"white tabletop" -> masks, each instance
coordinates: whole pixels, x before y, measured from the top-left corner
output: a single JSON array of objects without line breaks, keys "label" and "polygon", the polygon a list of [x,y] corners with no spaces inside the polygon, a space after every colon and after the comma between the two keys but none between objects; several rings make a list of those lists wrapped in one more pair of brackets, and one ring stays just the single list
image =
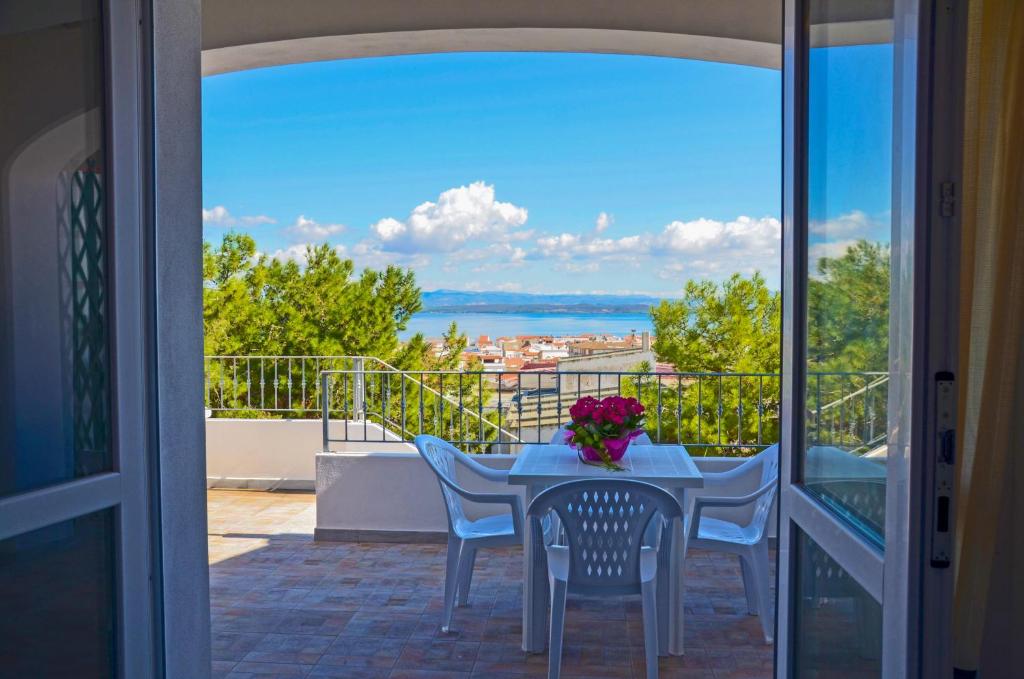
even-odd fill
[{"label": "white tabletop", "polygon": [[583,463],[579,458],[575,450],[566,445],[530,444],[523,447],[509,473],[508,483],[514,485],[551,484],[586,478],[627,478],[646,482],[666,488],[703,488],[703,477],[684,447],[677,445],[630,445],[626,454],[618,464],[626,470],[618,472]]}]

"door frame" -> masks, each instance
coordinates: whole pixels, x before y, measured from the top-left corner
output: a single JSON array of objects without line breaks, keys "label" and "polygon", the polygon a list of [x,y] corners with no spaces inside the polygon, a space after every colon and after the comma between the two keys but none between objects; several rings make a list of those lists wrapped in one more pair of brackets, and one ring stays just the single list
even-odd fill
[{"label": "door frame", "polygon": [[107,311],[110,391],[112,470],[63,482],[0,499],[0,540],[108,509],[113,511],[113,533],[114,595],[116,599],[116,664],[120,678],[156,677],[154,604],[159,584],[153,573],[150,482],[152,451],[147,438],[146,401],[146,365],[143,246],[145,229],[142,194],[142,56],[138,4],[105,0],[100,4],[104,69],[103,151],[106,163],[104,182],[106,241]]},{"label": "door frame", "polygon": [[942,203],[943,191],[961,185],[963,55],[966,47],[966,4],[948,0],[894,0],[893,161],[893,237],[891,247],[894,285],[913,285],[913,294],[898,296],[904,306],[893,317],[910,320],[911,328],[903,330],[894,322],[890,336],[890,432],[886,497],[886,543],[884,554],[801,489],[795,451],[805,450],[803,406],[806,383],[807,178],[808,0],[787,0],[783,6],[783,344],[778,591],[776,631],[776,677],[793,676],[793,665],[796,526],[816,542],[883,607],[882,675],[888,677],[938,676],[951,670],[948,645],[953,570],[930,565],[935,509],[936,455],[939,447],[935,375],[955,371],[957,358],[959,215]]}]

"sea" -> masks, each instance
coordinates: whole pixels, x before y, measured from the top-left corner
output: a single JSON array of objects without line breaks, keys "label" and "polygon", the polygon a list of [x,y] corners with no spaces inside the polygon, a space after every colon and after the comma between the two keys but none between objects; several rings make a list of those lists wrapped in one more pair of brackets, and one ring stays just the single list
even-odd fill
[{"label": "sea", "polygon": [[648,313],[594,314],[552,313],[523,313],[419,312],[412,317],[401,338],[407,339],[416,333],[421,333],[428,338],[441,337],[453,321],[457,323],[460,332],[466,334],[472,343],[481,335],[493,337],[521,335],[546,335],[563,336],[589,333],[610,334],[622,336],[635,332],[652,331],[651,319]]}]

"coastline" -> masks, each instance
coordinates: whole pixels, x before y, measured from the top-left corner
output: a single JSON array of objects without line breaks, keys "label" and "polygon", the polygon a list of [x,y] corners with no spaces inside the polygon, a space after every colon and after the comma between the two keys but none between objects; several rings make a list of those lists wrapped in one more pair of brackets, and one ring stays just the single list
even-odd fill
[{"label": "coastline", "polygon": [[479,310],[443,311],[432,309],[416,313],[400,336],[403,341],[420,331],[429,339],[440,337],[454,320],[460,332],[465,333],[472,342],[482,335],[493,337],[522,335],[567,336],[582,334],[604,334],[622,336],[635,332],[652,331],[653,325],[648,311],[564,311],[556,310],[508,311],[487,311]]}]

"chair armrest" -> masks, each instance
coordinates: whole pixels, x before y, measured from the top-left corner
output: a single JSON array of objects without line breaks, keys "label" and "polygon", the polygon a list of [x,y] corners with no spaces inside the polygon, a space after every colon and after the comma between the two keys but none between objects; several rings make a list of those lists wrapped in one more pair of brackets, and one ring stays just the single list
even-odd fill
[{"label": "chair armrest", "polygon": [[509,475],[509,471],[492,469],[474,460],[466,454],[454,456],[461,465],[468,469],[473,473],[489,481],[500,483],[506,483]]},{"label": "chair armrest", "polygon": [[702,474],[704,482],[703,488],[707,489],[724,486],[731,486],[740,482],[751,473],[749,468],[742,464],[730,469],[719,472],[707,472]]},{"label": "chair armrest", "polygon": [[517,494],[505,494],[475,493],[451,484],[445,484],[467,501],[482,504],[506,504],[510,505],[515,535],[521,538],[523,533],[524,512],[521,497]]},{"label": "chair armrest", "polygon": [[772,481],[762,486],[752,493],[743,496],[731,497],[700,496],[693,499],[693,512],[687,534],[688,538],[697,538],[699,531],[699,525],[703,509],[707,507],[740,507],[754,502],[765,494],[775,489],[777,481]]}]

